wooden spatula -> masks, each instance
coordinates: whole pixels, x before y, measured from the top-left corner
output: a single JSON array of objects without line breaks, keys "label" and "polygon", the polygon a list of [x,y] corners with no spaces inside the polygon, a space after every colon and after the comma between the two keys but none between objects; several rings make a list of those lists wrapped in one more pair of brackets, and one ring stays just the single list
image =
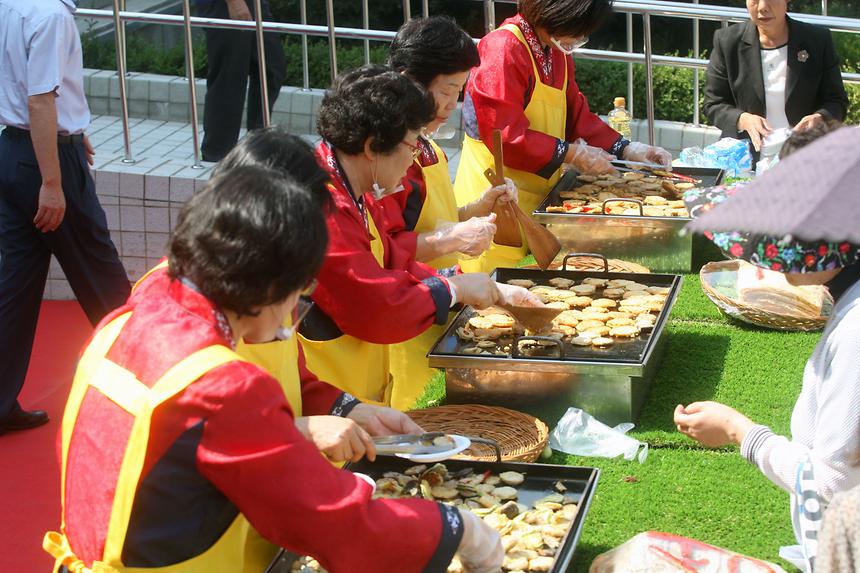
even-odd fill
[{"label": "wooden spatula", "polygon": [[[508,203],[494,211],[497,213],[497,230],[494,241],[498,244],[513,246],[521,246],[520,226],[532,253],[537,263],[541,269],[546,270],[561,249],[560,242],[550,231],[535,221],[515,203]],[[504,185],[502,139],[501,130],[497,129],[493,133],[495,170],[487,169],[484,174],[493,185]]]},{"label": "wooden spatula", "polygon": [[518,306],[507,304],[500,304],[499,306],[508,312],[523,326],[531,332],[542,332],[550,329],[552,321],[564,310],[555,308]]},{"label": "wooden spatula", "polygon": [[[520,227],[514,210],[510,208],[510,204],[498,205],[493,209],[497,216],[495,223],[497,228],[494,240],[497,244],[518,247],[522,245]],[[493,134],[493,152],[495,168],[488,168],[484,173],[491,184],[496,186],[505,184],[504,175],[504,167],[502,141],[502,134],[500,129],[494,129]]]}]

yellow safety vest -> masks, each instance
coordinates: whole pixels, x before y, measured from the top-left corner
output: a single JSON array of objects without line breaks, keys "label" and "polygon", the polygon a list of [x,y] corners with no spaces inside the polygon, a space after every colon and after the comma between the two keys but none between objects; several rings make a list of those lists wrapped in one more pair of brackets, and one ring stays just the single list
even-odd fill
[{"label": "yellow safety vest", "polygon": [[[311,340],[303,336],[299,336],[309,370],[319,378],[351,394],[365,403],[380,405],[389,405],[391,395],[391,376],[389,370],[389,345],[367,342],[346,334],[343,334],[335,339],[323,341]],[[384,268],[385,253],[383,244],[376,225],[369,213],[367,217],[371,251],[380,268]]]},{"label": "yellow safety vest", "polygon": [[[296,418],[302,416],[301,379],[298,367],[298,340],[294,337],[286,341],[276,341],[260,344],[248,344],[243,341],[237,346],[237,353],[247,361],[261,367],[278,380],[291,407]],[[164,260],[146,272],[133,286],[132,292],[155,272],[168,267],[168,261]],[[288,329],[292,324],[292,317],[288,317],[282,325]]]},{"label": "yellow safety vest", "polygon": [[[444,331],[447,325],[433,325],[423,333],[408,341],[390,346],[390,359],[393,382],[391,393],[391,407],[403,411],[412,408],[437,370],[428,368],[426,354]],[[417,233],[433,232],[441,221],[455,223],[459,221],[458,210],[450,178],[448,162],[439,146],[431,140],[430,144],[434,150],[439,160],[436,164],[421,168],[425,183],[426,197],[414,230]],[[457,252],[434,259],[427,264],[437,269],[446,268],[458,264]]]},{"label": "yellow safety vest", "polygon": [[[513,33],[526,48],[531,58],[535,80],[535,86],[530,100],[524,111],[532,130],[547,134],[558,139],[566,139],[567,104],[566,92],[568,83],[567,66],[565,66],[565,77],[562,89],[557,89],[541,82],[536,62],[519,27],[511,24],[500,27]],[[494,165],[493,155],[483,142],[471,138],[466,135],[454,187],[458,206],[463,206],[478,198],[489,184],[483,172]],[[519,204],[523,211],[529,214],[535,209],[560,178],[560,168],[548,180],[533,173],[518,170],[505,166],[505,175],[513,180],[519,191]],[[489,272],[496,268],[513,267],[529,252],[524,237],[522,247],[515,247],[493,244],[490,249],[476,259],[460,261],[463,272]]]},{"label": "yellow safety vest", "polygon": [[[81,357],[64,414],[62,425],[61,495],[63,510],[61,532],[48,532],[43,539],[43,548],[55,558],[54,572],[64,565],[71,573],[227,573],[231,572],[258,573],[264,570],[276,553],[277,548],[260,537],[245,518],[240,513],[220,539],[204,553],[180,563],[158,568],[124,567],[121,558],[136,492],[140,479],[149,440],[151,417],[158,406],[181,392],[209,371],[227,363],[242,360],[237,354],[222,345],[213,345],[197,351],[173,366],[150,388],[139,381],[132,373],[109,360],[106,356],[133,312],[128,312],[112,320],[95,335]],[[88,391],[97,391],[134,417],[133,423],[117,479],[115,495],[102,557],[89,567],[76,556],[65,534],[65,493],[67,462],[71,439],[82,403]]]}]

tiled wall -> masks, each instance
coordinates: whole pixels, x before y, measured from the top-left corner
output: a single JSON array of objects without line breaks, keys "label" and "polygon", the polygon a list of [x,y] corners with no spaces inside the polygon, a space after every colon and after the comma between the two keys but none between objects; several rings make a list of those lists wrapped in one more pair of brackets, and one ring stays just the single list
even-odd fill
[{"label": "tiled wall", "polygon": [[[106,215],[109,230],[131,281],[136,281],[148,269],[155,265],[164,254],[170,230],[175,226],[180,209],[189,198],[206,183],[211,172],[211,167],[195,170],[168,162],[161,166],[147,169],[146,173],[121,171],[115,166],[109,165],[93,172],[98,196]],[[52,259],[44,298],[57,300],[74,299],[73,294],[57,261]],[[125,170],[136,168],[132,165]]]}]

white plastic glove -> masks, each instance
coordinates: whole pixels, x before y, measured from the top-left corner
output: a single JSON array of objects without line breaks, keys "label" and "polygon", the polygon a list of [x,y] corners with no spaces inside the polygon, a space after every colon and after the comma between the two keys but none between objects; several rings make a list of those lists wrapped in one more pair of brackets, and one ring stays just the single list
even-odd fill
[{"label": "white plastic glove", "polygon": [[518,202],[518,191],[514,182],[509,178],[505,176],[505,184],[488,187],[482,194],[480,198],[467,206],[467,212],[472,216],[486,216],[490,214],[497,205],[502,205],[511,201]]},{"label": "white plastic glove", "polygon": [[606,173],[615,173],[617,169],[609,162],[617,158],[611,154],[600,148],[588,145],[581,137],[574,142],[569,144],[569,148],[564,161],[572,165],[579,174],[598,175]]},{"label": "white plastic glove", "polygon": [[541,299],[536,295],[530,291],[522,287],[501,283],[497,283],[497,287],[501,294],[500,303],[505,304],[509,304],[514,306],[541,307],[545,306]]},{"label": "white plastic glove", "polygon": [[457,553],[464,568],[469,573],[499,573],[505,554],[498,532],[483,522],[483,520],[468,510],[460,510],[464,531]]},{"label": "white plastic glove", "polygon": [[469,256],[478,256],[489,248],[497,229],[495,224],[496,216],[494,212],[485,217],[472,217],[466,221],[460,222],[437,232],[437,237],[443,240],[445,238],[439,237],[440,233],[447,234],[454,250]]},{"label": "white plastic glove", "polygon": [[623,159],[642,162],[658,163],[665,166],[670,167],[672,162],[672,158],[671,154],[661,147],[652,146],[639,142],[631,142],[623,151]]}]

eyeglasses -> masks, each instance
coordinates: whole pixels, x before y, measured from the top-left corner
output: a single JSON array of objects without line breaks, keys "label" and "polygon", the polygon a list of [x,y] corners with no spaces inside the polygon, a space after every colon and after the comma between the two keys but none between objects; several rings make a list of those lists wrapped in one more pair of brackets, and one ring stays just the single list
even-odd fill
[{"label": "eyeglasses", "polygon": [[306,297],[310,297],[318,286],[318,282],[316,278],[313,278],[302,291],[299,296]]},{"label": "eyeglasses", "polygon": [[399,143],[401,143],[409,148],[410,148],[413,160],[417,160],[419,156],[420,156],[422,152],[421,148],[416,145],[411,144],[404,140]]},{"label": "eyeglasses", "polygon": [[301,293],[295,309],[295,319],[292,325],[288,328],[280,327],[277,332],[275,338],[278,340],[289,340],[295,333],[303,319],[307,316],[315,304],[310,297],[318,285],[318,281],[314,278]]},{"label": "eyeglasses", "polygon": [[574,41],[564,44],[555,37],[551,37],[552,43],[561,51],[567,55],[571,55],[579,48],[585,45],[589,40],[589,36],[575,39]]}]

